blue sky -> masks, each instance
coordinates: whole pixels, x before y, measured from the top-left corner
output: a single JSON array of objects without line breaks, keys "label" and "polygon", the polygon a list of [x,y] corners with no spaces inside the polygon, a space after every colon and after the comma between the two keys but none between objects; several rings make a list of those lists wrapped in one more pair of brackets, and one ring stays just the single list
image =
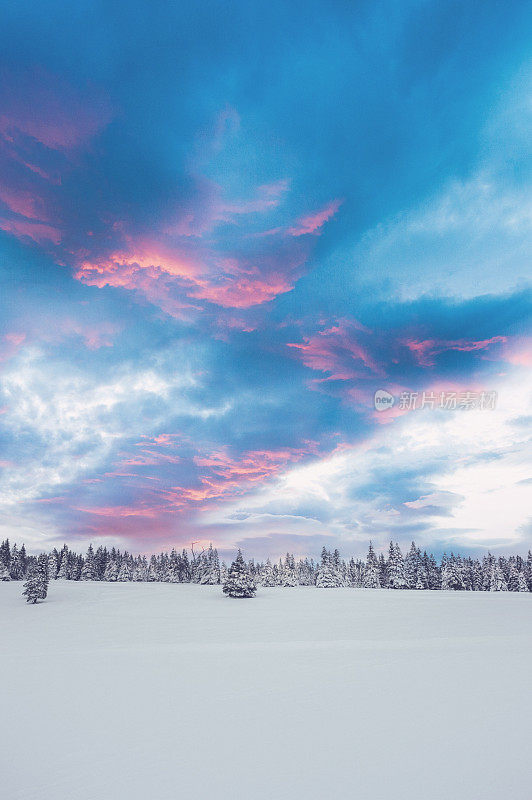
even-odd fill
[{"label": "blue sky", "polygon": [[[0,12],[3,43],[0,58],[0,534],[38,549],[67,542],[82,549],[91,540],[142,551],[211,541],[227,554],[240,544],[249,555],[317,554],[324,544],[361,555],[371,538],[379,549],[391,538],[440,551],[526,550],[532,543],[530,516],[531,325],[530,255],[532,242],[530,9],[523,3],[470,3],[201,3],[193,4],[45,3],[33,10],[14,2]],[[376,411],[373,394],[381,388],[395,396],[393,409]],[[480,405],[496,391],[495,408],[464,408],[470,395]],[[417,393],[415,409],[403,408],[410,393]]]}]

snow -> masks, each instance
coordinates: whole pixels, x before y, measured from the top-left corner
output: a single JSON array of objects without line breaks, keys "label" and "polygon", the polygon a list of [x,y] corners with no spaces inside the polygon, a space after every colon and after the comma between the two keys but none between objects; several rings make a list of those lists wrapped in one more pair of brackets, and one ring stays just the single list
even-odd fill
[{"label": "snow", "polygon": [[224,598],[220,587],[172,584],[51,582],[47,601],[34,606],[25,605],[21,583],[0,583],[0,634],[4,649],[0,665],[0,707],[4,736],[0,782],[3,796],[12,800],[197,800],[201,798],[278,800],[329,799],[467,800],[509,797],[528,799],[531,793],[532,696],[530,681],[532,595],[523,593],[484,593],[260,587],[255,599]]}]

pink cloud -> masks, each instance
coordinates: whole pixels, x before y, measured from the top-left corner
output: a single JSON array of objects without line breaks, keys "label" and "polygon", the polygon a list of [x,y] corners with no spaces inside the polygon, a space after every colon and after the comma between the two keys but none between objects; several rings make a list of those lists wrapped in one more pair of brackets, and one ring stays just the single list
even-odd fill
[{"label": "pink cloud", "polygon": [[[99,287],[110,286],[134,290],[172,316],[181,316],[186,309],[201,308],[193,301],[204,300],[225,308],[247,308],[270,301],[280,294],[290,291],[300,275],[305,259],[304,253],[298,252],[268,255],[261,254],[260,267],[245,260],[217,258],[215,254],[205,254],[207,264],[202,262],[200,253],[195,260],[176,249],[139,240],[130,251],[117,251],[99,259],[82,259],[75,273],[76,278],[86,284]],[[282,263],[281,272],[278,261]]]},{"label": "pink cloud", "polygon": [[322,209],[303,217],[293,226],[287,229],[287,233],[292,236],[300,236],[308,234],[318,233],[326,222],[336,214],[343,201],[337,199],[329,203]]},{"label": "pink cloud", "polygon": [[7,361],[17,353],[26,340],[26,334],[21,332],[10,332],[3,335],[0,339],[0,362]]},{"label": "pink cloud", "polygon": [[311,369],[330,374],[322,381],[345,381],[365,377],[369,374],[376,376],[384,376],[384,370],[375,360],[366,346],[359,341],[361,331],[367,332],[356,320],[341,320],[338,324],[312,335],[304,338],[302,343],[288,343],[287,346],[295,350],[304,364]]},{"label": "pink cloud", "polygon": [[110,104],[106,97],[89,86],[80,94],[71,86],[56,76],[52,76],[43,70],[38,69],[23,75],[9,75],[5,73],[0,85],[0,96],[2,100],[2,111],[0,111],[0,134],[9,142],[16,142],[18,137],[23,136],[30,137],[50,149],[59,150],[71,150],[85,144],[107,125],[113,116]]},{"label": "pink cloud", "polygon": [[420,366],[434,366],[436,356],[444,352],[451,350],[466,352],[477,351],[486,349],[494,344],[505,343],[508,337],[500,336],[495,336],[488,339],[476,341],[472,340],[466,340],[442,341],[431,339],[424,340],[408,339],[402,342],[414,355],[417,361]]},{"label": "pink cloud", "polygon": [[316,452],[316,442],[305,442],[301,448],[282,448],[272,451],[263,450],[249,451],[237,458],[232,457],[226,450],[217,451],[204,456],[195,456],[193,462],[204,471],[199,477],[199,485],[188,487],[173,487],[171,493],[173,500],[178,504],[201,506],[207,501],[225,499],[242,494],[254,485],[265,481],[282,471],[288,464],[296,462],[308,455]]},{"label": "pink cloud", "polygon": [[0,229],[1,229],[21,239],[30,239],[38,244],[51,243],[55,245],[59,245],[61,241],[62,235],[61,231],[51,225],[24,219],[8,219],[0,217]]},{"label": "pink cloud", "polygon": [[509,363],[515,366],[532,367],[532,337],[518,337],[507,344],[509,345],[505,350],[503,358]]},{"label": "pink cloud", "polygon": [[28,191],[3,184],[0,187],[0,201],[4,203],[12,212],[26,218],[34,220],[47,221],[45,213],[42,207],[42,202],[40,198]]},{"label": "pink cloud", "polygon": [[263,279],[244,277],[232,279],[225,284],[203,282],[203,284],[191,290],[190,295],[196,298],[207,300],[217,305],[227,308],[240,308],[244,309],[270,301],[276,297],[293,289],[295,281],[290,281],[286,276],[272,274]]}]

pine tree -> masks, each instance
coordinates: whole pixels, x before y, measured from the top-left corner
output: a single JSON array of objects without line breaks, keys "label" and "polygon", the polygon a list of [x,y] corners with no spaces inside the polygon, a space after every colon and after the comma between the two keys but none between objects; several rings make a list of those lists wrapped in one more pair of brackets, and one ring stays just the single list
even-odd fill
[{"label": "pine tree", "polygon": [[20,562],[23,576],[26,572],[26,571],[28,564],[28,558],[26,552],[25,546],[23,543],[20,550]]},{"label": "pine tree", "polygon": [[410,550],[405,559],[404,564],[407,587],[411,589],[424,588],[424,585],[418,586],[418,577],[422,567],[420,551],[416,547],[415,542],[412,541]]},{"label": "pine tree", "polygon": [[107,564],[104,575],[104,580],[111,582],[116,582],[118,575],[118,565],[116,559],[110,559]]},{"label": "pine tree", "polygon": [[223,586],[223,593],[231,597],[240,598],[249,598],[254,596],[256,592],[256,586],[246,567],[241,551],[239,549],[237,556],[230,568]]},{"label": "pine tree", "polygon": [[205,564],[201,574],[199,582],[203,585],[218,585],[220,582],[220,568],[218,554],[216,549],[214,549],[210,543],[208,551],[204,554],[204,560]]},{"label": "pine tree", "polygon": [[373,549],[372,542],[370,542],[363,578],[363,587],[373,589],[380,588],[380,574],[379,565]]},{"label": "pine tree", "polygon": [[270,559],[267,559],[266,563],[262,569],[260,575],[260,584],[264,587],[272,587],[277,585],[276,579],[274,575]]},{"label": "pine tree", "polygon": [[452,552],[450,557],[448,560],[445,556],[442,560],[442,581],[441,588],[445,590],[464,590],[465,588],[463,577],[459,563]]},{"label": "pine tree", "polygon": [[517,591],[522,592],[527,592],[529,591],[528,587],[524,573],[521,570],[518,574],[518,587]]},{"label": "pine tree", "polygon": [[67,579],[70,577],[69,560],[69,554],[67,545],[65,544],[62,549],[60,561],[57,576],[58,579]]},{"label": "pine tree", "polygon": [[54,580],[57,578],[58,566],[57,555],[57,551],[55,550],[49,555],[47,564],[48,576],[49,580]]},{"label": "pine tree", "polygon": [[316,587],[321,588],[339,588],[342,584],[341,578],[335,566],[334,556],[323,547],[322,552],[321,563],[318,569],[316,580]]},{"label": "pine tree", "polygon": [[285,559],[285,561],[281,569],[281,585],[285,587],[296,587],[298,584],[295,567],[294,556],[287,553]]},{"label": "pine tree", "polygon": [[500,564],[496,561],[493,562],[491,571],[490,582],[490,591],[507,591],[508,587]]},{"label": "pine tree", "polygon": [[525,578],[527,582],[529,590],[532,592],[532,552],[530,549],[528,552],[527,559],[525,567]]},{"label": "pine tree", "polygon": [[148,570],[147,578],[148,582],[156,582],[159,578],[157,560],[153,554],[150,559]]},{"label": "pine tree", "polygon": [[132,572],[130,563],[128,557],[124,557],[117,576],[117,581],[122,582],[127,582],[132,580]]},{"label": "pine tree", "polygon": [[22,579],[23,575],[23,569],[20,554],[17,548],[17,545],[15,544],[12,549],[11,555],[10,568],[10,575],[13,580],[18,580]]},{"label": "pine tree", "polygon": [[0,560],[9,570],[10,564],[11,553],[9,539],[5,539],[0,546]]},{"label": "pine tree", "polygon": [[510,566],[507,587],[508,585],[508,591],[515,592],[519,591],[519,573],[513,563]]},{"label": "pine tree", "polygon": [[390,542],[388,563],[387,564],[387,584],[389,588],[396,589],[402,589],[407,588],[407,584],[405,574],[403,557],[399,545],[392,542]]},{"label": "pine tree", "polygon": [[87,553],[81,572],[81,580],[86,581],[92,581],[96,579],[96,564],[92,544],[90,544]]},{"label": "pine tree", "polygon": [[148,570],[148,566],[145,557],[141,557],[143,558],[138,558],[134,566],[132,580],[136,582],[142,582],[147,580]]},{"label": "pine tree", "polygon": [[0,581],[10,581],[11,579],[10,573],[9,570],[3,561],[0,560]]},{"label": "pine tree", "polygon": [[28,603],[35,604],[39,600],[43,600],[47,597],[48,581],[46,569],[46,556],[44,560],[40,558],[29,568],[27,580],[24,585],[23,595],[26,597]]}]

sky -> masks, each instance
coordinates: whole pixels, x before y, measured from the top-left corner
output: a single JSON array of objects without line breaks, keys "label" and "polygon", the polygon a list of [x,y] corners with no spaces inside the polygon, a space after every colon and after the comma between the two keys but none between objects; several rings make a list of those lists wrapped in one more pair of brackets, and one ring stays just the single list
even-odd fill
[{"label": "sky", "polygon": [[387,548],[388,539],[440,553],[526,552],[532,546],[531,489],[532,370],[531,13],[527,3],[471,2],[340,2],[335,0],[154,3],[45,2],[31,8],[16,0],[0,10],[0,537],[25,543],[31,552],[67,544],[81,551],[91,542],[147,553],[169,548],[216,546],[225,555],[242,546],[246,557],[317,556],[324,545],[348,556]]}]

